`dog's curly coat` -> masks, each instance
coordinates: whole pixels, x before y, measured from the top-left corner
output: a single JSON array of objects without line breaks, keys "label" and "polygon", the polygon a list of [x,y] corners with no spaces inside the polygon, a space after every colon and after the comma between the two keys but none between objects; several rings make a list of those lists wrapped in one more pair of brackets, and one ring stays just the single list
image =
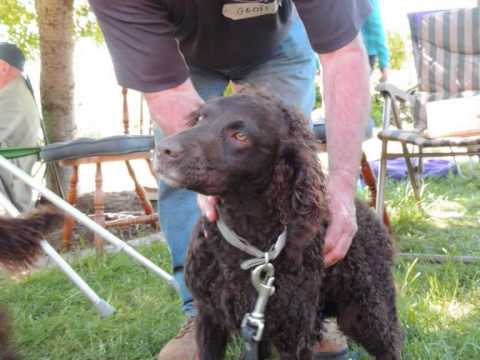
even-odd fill
[{"label": "dog's curly coat", "polygon": [[[41,250],[40,242],[45,234],[57,228],[63,220],[63,213],[52,206],[44,206],[38,209],[35,209],[21,217],[16,218],[0,216],[0,264],[11,270],[28,267],[32,263]],[[11,337],[11,329],[7,315],[6,309],[0,307],[0,360],[15,360],[19,358],[13,348]]]},{"label": "dog's curly coat", "polygon": [[[374,213],[362,202],[356,201],[358,231],[344,260],[329,268],[324,267],[322,253],[324,238],[329,219],[323,174],[317,157],[315,141],[300,114],[269,95],[249,90],[233,96],[209,101],[192,115],[192,128],[166,138],[158,144],[156,166],[163,179],[174,186],[186,187],[197,192],[220,197],[221,215],[228,226],[259,249],[267,250],[283,230],[287,228],[287,246],[274,262],[276,293],[270,298],[266,311],[266,327],[260,347],[261,359],[268,358],[271,343],[276,347],[281,359],[312,359],[312,346],[321,336],[322,321],[327,316],[335,316],[342,331],[378,359],[400,359],[402,335],[396,311],[394,282],[391,269],[394,250],[388,234]],[[226,243],[215,224],[202,217],[194,230],[185,267],[186,282],[192,293],[199,312],[197,318],[197,342],[201,360],[223,359],[228,338],[239,331],[243,315],[252,311],[257,295],[250,281],[250,272],[240,269],[240,263],[250,256]]]}]

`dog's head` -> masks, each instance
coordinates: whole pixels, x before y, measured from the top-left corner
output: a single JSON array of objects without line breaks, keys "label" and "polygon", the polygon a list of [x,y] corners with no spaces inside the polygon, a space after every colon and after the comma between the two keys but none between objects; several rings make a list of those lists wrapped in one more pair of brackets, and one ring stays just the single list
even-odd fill
[{"label": "dog's head", "polygon": [[212,100],[203,105],[199,110],[191,114],[191,128],[162,140],[156,147],[157,165],[161,178],[171,185],[185,187],[200,193],[212,195],[221,195],[234,190],[239,191],[249,183],[265,186],[271,176],[282,138],[286,133],[285,124],[278,120],[283,118],[282,111],[272,102],[250,94],[242,94]]},{"label": "dog's head", "polygon": [[188,188],[197,192],[210,195],[228,196],[232,194],[236,197],[258,196],[279,212],[282,221],[290,230],[291,235],[300,238],[311,238],[313,233],[318,232],[318,227],[322,220],[327,221],[324,179],[317,156],[315,141],[304,117],[294,109],[287,106],[279,100],[267,94],[251,90],[247,90],[233,96],[215,99],[208,102],[192,115],[192,127],[175,135],[165,138],[156,145],[157,167],[161,178],[171,185]]},{"label": "dog's head", "polygon": [[[175,135],[164,138],[156,147],[156,167],[161,178],[172,186],[188,188],[200,193],[212,195],[221,195],[234,191],[266,189],[274,180],[274,176],[280,175],[274,168],[281,163],[292,173],[298,173],[301,169],[302,163],[315,161],[311,158],[315,153],[315,144],[302,115],[278,100],[258,91],[245,90],[239,94],[211,100],[191,115],[190,123],[192,127]],[[294,174],[285,174],[281,176],[291,178]]]}]

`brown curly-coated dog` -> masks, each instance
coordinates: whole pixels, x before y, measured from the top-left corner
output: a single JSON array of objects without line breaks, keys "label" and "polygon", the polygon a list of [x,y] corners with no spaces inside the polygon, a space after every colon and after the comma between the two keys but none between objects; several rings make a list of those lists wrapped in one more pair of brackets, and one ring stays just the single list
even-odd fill
[{"label": "brown curly-coated dog", "polygon": [[[0,216],[0,264],[11,270],[15,270],[20,268],[24,268],[32,264],[36,257],[41,252],[40,242],[45,234],[57,228],[63,222],[63,214],[52,206],[44,206],[28,213],[21,217],[15,218]],[[11,329],[8,318],[6,309],[0,307],[0,360],[15,360],[19,358],[13,348],[11,337]]]},{"label": "brown curly-coated dog", "polygon": [[[375,214],[362,201],[356,201],[358,230],[345,260],[325,269],[322,254],[324,238],[329,219],[323,174],[317,157],[315,141],[300,114],[269,95],[251,90],[232,96],[209,101],[192,116],[192,128],[164,139],[156,147],[156,165],[162,178],[173,186],[185,187],[203,194],[216,195],[220,198],[220,213],[228,227],[263,251],[268,250],[283,230],[287,229],[287,246],[274,262],[276,292],[269,300],[266,310],[265,330],[260,347],[260,359],[269,357],[270,344],[275,346],[281,359],[312,359],[312,346],[321,336],[322,321],[327,316],[335,316],[342,331],[378,359],[400,359],[402,334],[396,311],[394,282],[391,269],[394,250],[387,232]],[[197,317],[197,340],[200,360],[222,360],[230,334],[238,334],[244,314],[253,310],[257,294],[250,281],[250,272],[240,269],[240,262],[252,257],[225,242],[216,225],[202,217],[194,230],[185,267],[186,282],[194,297],[199,313]]]}]

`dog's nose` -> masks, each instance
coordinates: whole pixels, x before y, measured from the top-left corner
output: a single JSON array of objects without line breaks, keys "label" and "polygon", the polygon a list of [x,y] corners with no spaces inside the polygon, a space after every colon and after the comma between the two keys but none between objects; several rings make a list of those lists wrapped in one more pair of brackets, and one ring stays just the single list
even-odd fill
[{"label": "dog's nose", "polygon": [[161,141],[158,145],[157,143],[156,150],[157,156],[178,160],[179,159],[183,156],[184,152],[183,146],[177,142],[171,141]]}]

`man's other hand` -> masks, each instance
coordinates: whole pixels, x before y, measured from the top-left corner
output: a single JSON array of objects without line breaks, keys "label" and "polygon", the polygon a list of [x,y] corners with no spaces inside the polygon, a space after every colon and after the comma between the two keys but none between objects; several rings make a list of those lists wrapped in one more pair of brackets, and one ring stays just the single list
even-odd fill
[{"label": "man's other hand", "polygon": [[153,120],[157,123],[165,136],[179,132],[188,127],[188,120],[191,113],[199,108],[203,101],[196,91],[189,79],[176,87],[156,92],[144,94]]}]

